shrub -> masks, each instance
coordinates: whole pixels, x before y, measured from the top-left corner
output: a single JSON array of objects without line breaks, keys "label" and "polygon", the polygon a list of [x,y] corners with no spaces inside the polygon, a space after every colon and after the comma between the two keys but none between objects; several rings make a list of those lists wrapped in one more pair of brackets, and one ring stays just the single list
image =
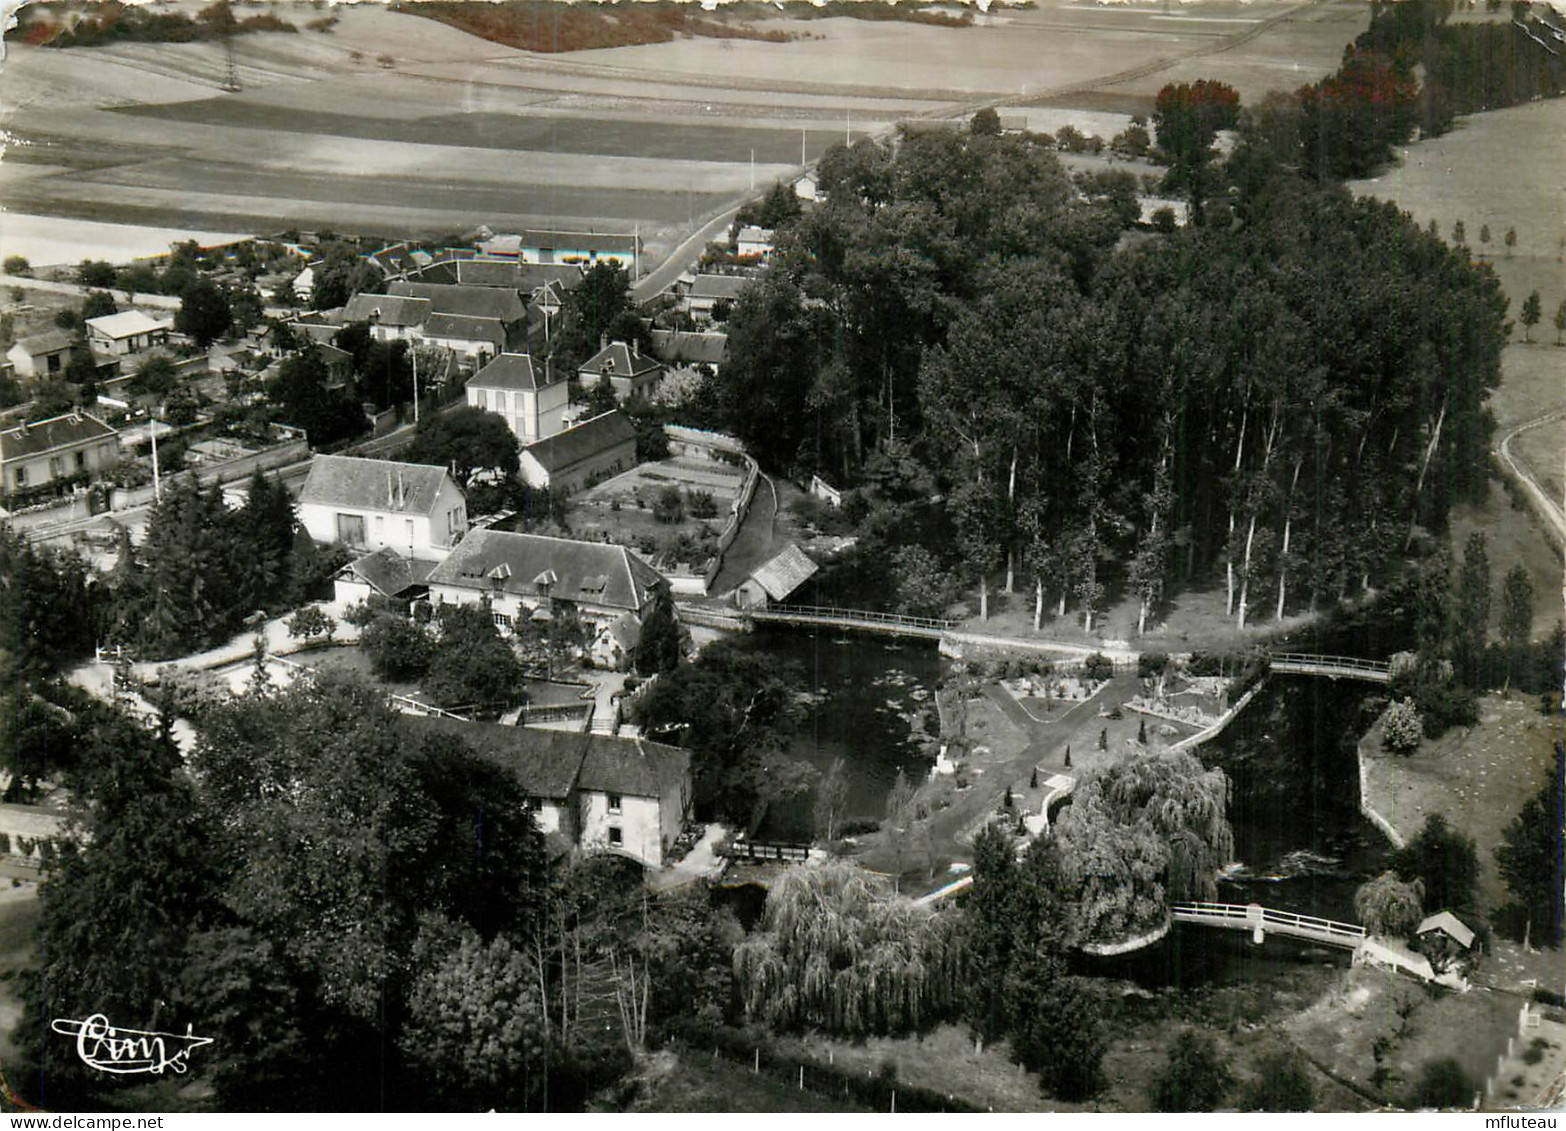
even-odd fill
[{"label": "shrub", "polygon": [[1470,1108],[1477,1088],[1458,1062],[1452,1058],[1425,1061],[1414,1088],[1412,1106],[1424,1108]]},{"label": "shrub", "polygon": [[1162,234],[1171,234],[1177,229],[1177,217],[1173,209],[1164,205],[1153,212],[1151,219],[1153,227]]},{"label": "shrub", "polygon": [[864,818],[854,818],[842,822],[839,827],[839,832],[842,837],[858,836],[871,834],[879,830],[880,824],[879,820]]},{"label": "shrub", "polygon": [[1154,1110],[1161,1112],[1201,1112],[1217,1110],[1232,1082],[1231,1075],[1219,1056],[1215,1041],[1211,1035],[1188,1029],[1181,1032],[1169,1052],[1166,1064],[1153,1083],[1150,1096]]},{"label": "shrub", "polygon": [[25,257],[18,255],[14,255],[5,258],[3,265],[4,273],[9,275],[26,276],[31,275],[32,271],[31,265]]},{"label": "shrub", "polygon": [[1138,678],[1152,678],[1164,673],[1169,663],[1169,658],[1167,654],[1160,652],[1149,652],[1138,655]]},{"label": "shrub", "polygon": [[311,605],[299,610],[290,617],[286,623],[290,636],[296,639],[311,640],[318,636],[324,636],[328,642],[333,638],[337,625],[337,621],[317,606]]},{"label": "shrub", "polygon": [[1083,672],[1086,677],[1093,680],[1106,681],[1113,677],[1114,669],[1113,663],[1101,653],[1094,653],[1083,662]]},{"label": "shrub", "polygon": [[434,644],[424,629],[408,620],[395,614],[385,613],[376,616],[363,633],[361,641],[368,654],[375,673],[383,679],[402,681],[417,679],[426,674],[434,657]]},{"label": "shrub", "polygon": [[709,491],[697,490],[689,493],[688,498],[688,510],[693,517],[701,519],[715,518],[719,512],[713,494]]},{"label": "shrub", "polygon": [[654,502],[653,513],[656,520],[661,523],[672,524],[682,521],[685,514],[684,503],[679,489],[671,484],[660,489]]},{"label": "shrub", "polygon": [[1311,1110],[1315,1099],[1312,1084],[1299,1058],[1280,1050],[1266,1054],[1257,1065],[1257,1075],[1245,1088],[1240,1106],[1245,1110],[1269,1112],[1303,1112]]},{"label": "shrub", "polygon": [[1420,713],[1411,697],[1393,703],[1388,709],[1383,735],[1383,748],[1397,754],[1410,755],[1420,744],[1423,734],[1423,726]]}]

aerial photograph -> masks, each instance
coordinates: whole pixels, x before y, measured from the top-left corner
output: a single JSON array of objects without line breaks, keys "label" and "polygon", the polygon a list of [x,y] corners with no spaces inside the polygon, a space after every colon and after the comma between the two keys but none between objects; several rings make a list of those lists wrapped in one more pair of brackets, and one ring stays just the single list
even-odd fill
[{"label": "aerial photograph", "polygon": [[1313,1113],[1325,1119],[1466,1111],[1469,1128],[1554,1127],[1566,1083],[1566,0],[3,0],[0,123],[0,1113],[11,1127],[145,1128],[228,1113],[335,1113],[1058,1114]]}]

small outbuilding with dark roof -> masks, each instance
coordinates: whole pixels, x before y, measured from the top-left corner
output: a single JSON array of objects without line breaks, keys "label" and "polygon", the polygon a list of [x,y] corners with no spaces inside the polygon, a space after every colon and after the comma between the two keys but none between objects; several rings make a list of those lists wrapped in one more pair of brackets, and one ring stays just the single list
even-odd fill
[{"label": "small outbuilding with dark roof", "polygon": [[617,410],[612,410],[525,446],[521,454],[521,474],[530,486],[558,493],[571,494],[587,486],[589,482],[615,475],[636,465],[636,431],[628,418]]},{"label": "small outbuilding with dark roof", "polygon": [[763,608],[770,602],[780,602],[785,600],[818,571],[819,567],[795,543],[789,543],[783,550],[755,570],[737,589],[735,595],[736,604],[742,608]]}]

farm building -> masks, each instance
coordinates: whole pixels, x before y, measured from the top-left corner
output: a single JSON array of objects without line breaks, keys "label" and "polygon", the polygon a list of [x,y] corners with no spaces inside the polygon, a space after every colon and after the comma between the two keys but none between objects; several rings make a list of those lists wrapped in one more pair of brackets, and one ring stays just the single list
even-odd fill
[{"label": "farm building", "polygon": [[652,868],[662,867],[690,812],[692,791],[689,753],[681,749],[636,738],[463,721],[402,714],[398,722],[414,733],[459,736],[483,757],[512,772],[527,795],[540,828],[549,840],[569,851],[618,853]]},{"label": "farm building", "polygon": [[140,311],[131,310],[85,320],[88,344],[95,354],[110,357],[121,357],[141,352],[167,343],[171,326],[169,322],[156,319]]},{"label": "farm building", "polygon": [[789,543],[781,552],[755,570],[735,591],[735,604],[741,608],[764,608],[770,603],[784,601],[818,571],[818,566],[795,543]]},{"label": "farm building", "polygon": [[442,559],[468,530],[464,495],[445,467],[331,455],[315,454],[298,500],[299,519],[314,541],[372,550],[388,547],[412,557]]},{"label": "farm building", "polygon": [[591,481],[621,472],[636,465],[636,431],[629,419],[616,409],[545,437],[524,447],[521,454],[521,475],[531,487],[567,494],[580,490]]},{"label": "farm building", "polygon": [[743,289],[751,280],[745,276],[734,276],[701,274],[696,277],[684,299],[685,310],[697,321],[711,321],[714,316],[714,308],[720,302],[730,304],[736,300]]},{"label": "farm building", "polygon": [[568,383],[564,381],[549,382],[539,377],[528,354],[500,353],[471,378],[466,385],[467,404],[501,416],[521,444],[530,444],[561,432],[565,427],[564,416],[569,397]]},{"label": "farm building", "polygon": [[18,378],[26,379],[47,378],[62,374],[69,365],[71,353],[77,343],[77,337],[71,332],[56,329],[18,339],[7,352],[6,356]]},{"label": "farm building", "polygon": [[601,341],[601,349],[581,365],[578,371],[578,380],[584,389],[591,389],[607,376],[619,404],[642,403],[652,398],[663,375],[663,368],[656,358],[640,353],[639,343],[611,342]]},{"label": "farm building", "polygon": [[400,280],[387,284],[387,294],[429,300],[431,313],[495,320],[509,325],[522,321],[526,313],[525,305],[515,291],[507,288],[440,284]]},{"label": "farm building", "polygon": [[10,494],[78,476],[91,478],[114,467],[120,460],[119,436],[114,429],[95,417],[84,413],[73,413],[10,428],[0,432],[0,492]]},{"label": "farm building", "polygon": [[498,625],[508,630],[522,619],[574,614],[596,631],[628,612],[643,619],[669,584],[656,570],[622,546],[479,528],[469,532],[427,579],[432,600],[438,603],[468,603],[488,599]]}]

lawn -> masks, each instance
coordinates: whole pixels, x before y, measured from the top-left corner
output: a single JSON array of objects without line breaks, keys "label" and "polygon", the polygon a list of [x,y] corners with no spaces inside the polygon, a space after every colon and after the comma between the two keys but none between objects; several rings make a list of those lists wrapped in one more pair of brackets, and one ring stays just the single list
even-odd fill
[{"label": "lawn", "polygon": [[[648,556],[670,554],[700,571],[716,549],[716,539],[728,521],[732,504],[742,484],[743,471],[724,464],[670,459],[655,463],[643,464],[599,484],[577,497],[570,508],[569,523],[575,537],[597,540],[602,538],[631,547]],[[661,522],[653,510],[660,494],[669,486],[680,491],[684,515],[676,522]],[[698,518],[695,498],[711,495],[712,513]]]},{"label": "lawn", "polygon": [[709,1057],[690,1050],[682,1049],[654,1053],[636,1080],[636,1096],[623,1110],[639,1112],[813,1113],[836,1112],[863,1112],[867,1109],[841,1099],[793,1087],[766,1074],[759,1075],[722,1057]]}]

